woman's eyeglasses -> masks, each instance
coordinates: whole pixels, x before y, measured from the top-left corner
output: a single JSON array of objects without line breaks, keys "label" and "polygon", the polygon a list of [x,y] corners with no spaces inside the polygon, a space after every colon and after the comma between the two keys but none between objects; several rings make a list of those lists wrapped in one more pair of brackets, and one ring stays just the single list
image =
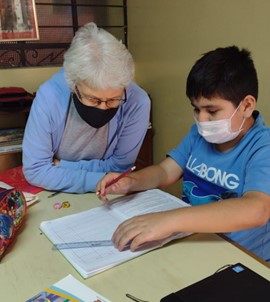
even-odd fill
[{"label": "woman's eyeglasses", "polygon": [[102,100],[98,98],[94,97],[81,95],[76,85],[75,87],[75,92],[77,96],[80,100],[84,99],[88,102],[89,106],[97,107],[103,103],[105,103],[108,109],[109,108],[116,108],[123,104],[126,101],[127,97],[125,88],[124,90],[124,96],[121,98],[110,98],[106,100]]}]

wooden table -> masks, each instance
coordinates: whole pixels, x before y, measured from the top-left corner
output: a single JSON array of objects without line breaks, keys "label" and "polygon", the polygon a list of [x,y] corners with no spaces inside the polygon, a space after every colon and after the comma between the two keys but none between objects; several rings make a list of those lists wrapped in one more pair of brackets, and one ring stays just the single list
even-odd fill
[{"label": "wooden table", "polygon": [[[132,302],[125,296],[126,292],[151,302],[159,302],[160,298],[170,293],[193,283],[208,276],[224,265],[240,262],[270,280],[270,268],[215,234],[195,234],[172,243],[94,276],[84,280],[58,251],[52,250],[52,246],[48,239],[40,232],[39,227],[41,221],[57,218],[101,205],[95,194],[60,194],[48,199],[49,192],[44,191],[39,194],[40,201],[29,208],[26,223],[13,246],[0,263],[0,273],[1,301],[10,302],[22,302],[66,276],[71,274],[80,281],[114,302]],[[57,210],[53,209],[53,203],[68,200],[71,204],[71,208]]]}]

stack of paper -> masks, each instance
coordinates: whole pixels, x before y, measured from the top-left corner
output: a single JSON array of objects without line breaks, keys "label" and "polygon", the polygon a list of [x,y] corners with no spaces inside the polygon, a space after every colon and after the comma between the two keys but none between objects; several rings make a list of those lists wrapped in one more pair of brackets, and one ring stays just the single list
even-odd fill
[{"label": "stack of paper", "polygon": [[22,149],[22,141],[24,132],[24,128],[13,128],[11,129],[4,129],[0,130],[0,153],[8,152],[13,151],[21,151]]},{"label": "stack of paper", "polygon": [[[122,197],[116,200],[110,207],[102,206],[76,214],[49,221],[45,221],[41,223],[40,228],[49,239],[55,244],[78,242],[92,242],[106,240],[110,240],[118,225],[125,220],[137,215],[173,209],[188,206],[185,202],[169,194],[157,189],[155,189]],[[132,252],[128,250],[120,252],[113,246],[88,247],[64,249],[59,250],[84,278],[86,278],[121,263],[138,256],[152,249],[160,246],[173,239],[180,238],[190,234],[184,233],[180,233],[154,245],[151,245],[145,249],[137,252]]]}]

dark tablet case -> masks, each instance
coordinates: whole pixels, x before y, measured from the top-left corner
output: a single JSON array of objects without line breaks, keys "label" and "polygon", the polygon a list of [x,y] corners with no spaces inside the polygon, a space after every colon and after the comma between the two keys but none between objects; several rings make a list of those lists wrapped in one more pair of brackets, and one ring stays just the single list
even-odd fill
[{"label": "dark tablet case", "polygon": [[160,302],[270,302],[270,281],[269,281],[240,263],[236,264],[228,267],[200,281],[167,296],[162,298]]}]

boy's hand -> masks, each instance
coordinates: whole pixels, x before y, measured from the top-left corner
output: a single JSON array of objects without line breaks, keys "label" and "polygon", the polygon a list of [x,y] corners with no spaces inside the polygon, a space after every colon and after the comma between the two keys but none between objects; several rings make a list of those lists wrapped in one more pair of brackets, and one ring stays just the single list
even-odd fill
[{"label": "boy's hand", "polygon": [[100,200],[104,202],[104,203],[108,203],[109,201],[107,197],[108,194],[127,194],[129,191],[130,184],[132,179],[128,176],[127,176],[121,179],[115,183],[106,187],[109,184],[115,179],[122,174],[113,172],[109,173],[102,178],[97,184],[96,189],[96,194]]},{"label": "boy's hand", "polygon": [[111,186],[107,188],[106,187],[107,183],[108,184],[120,175],[120,173],[108,173],[97,183],[96,188],[96,194],[100,200],[106,203],[109,201],[106,196],[111,189]]},{"label": "boy's hand", "polygon": [[121,251],[126,249],[126,247],[130,245],[130,250],[133,251],[140,250],[144,245],[147,249],[147,245],[151,246],[151,242],[153,242],[157,245],[162,245],[162,242],[173,234],[173,230],[171,230],[171,211],[167,211],[165,212],[161,212],[142,215],[131,218],[120,224],[114,233],[112,239],[115,245],[115,247]]}]

